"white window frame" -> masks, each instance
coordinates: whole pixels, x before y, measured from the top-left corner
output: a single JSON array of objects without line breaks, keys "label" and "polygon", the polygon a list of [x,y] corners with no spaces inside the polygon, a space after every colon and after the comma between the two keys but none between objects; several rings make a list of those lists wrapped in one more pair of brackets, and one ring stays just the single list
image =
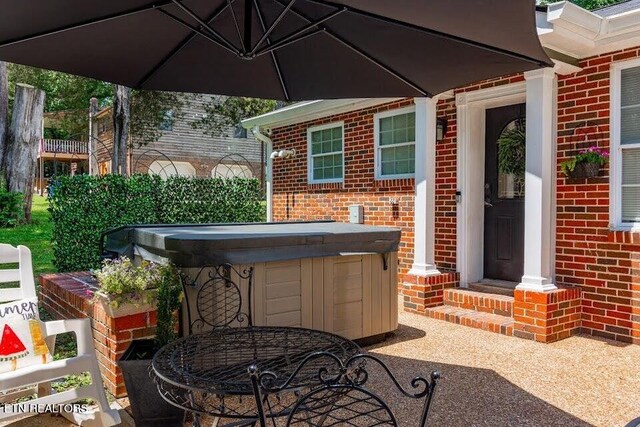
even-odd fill
[{"label": "white window frame", "polygon": [[[410,145],[412,143],[394,144],[395,145],[380,146],[380,138],[379,134],[380,126],[380,119],[415,112],[415,105],[402,108],[390,110],[374,114],[374,169],[375,179],[378,180],[403,179],[415,177],[415,173],[387,175],[382,175],[381,161],[382,157],[380,153],[381,149],[396,146]],[[416,138],[414,134],[414,140],[413,145],[415,145]]]},{"label": "white window frame", "polygon": [[[618,62],[611,64],[610,77],[610,177],[610,226],[613,230],[630,231],[640,231],[640,222],[631,223],[622,221],[622,154],[623,148],[620,140],[621,136],[621,76],[622,70],[632,68],[640,67],[640,59]],[[640,144],[629,144],[624,146],[624,149],[640,148]]]},{"label": "white window frame", "polygon": [[[339,121],[307,128],[307,160],[308,184],[334,183],[340,183],[344,182],[345,172],[345,144],[344,121]],[[338,128],[339,126],[342,130],[342,151],[338,152],[323,153],[323,154],[317,156],[325,156],[338,154],[342,154],[342,177],[338,179],[313,179],[313,165],[312,144],[311,136],[313,132],[329,129]]]}]

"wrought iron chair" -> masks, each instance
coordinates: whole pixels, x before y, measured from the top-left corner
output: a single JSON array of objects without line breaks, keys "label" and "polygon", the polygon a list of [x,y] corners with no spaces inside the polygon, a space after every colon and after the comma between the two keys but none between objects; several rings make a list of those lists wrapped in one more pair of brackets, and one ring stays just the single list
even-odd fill
[{"label": "wrought iron chair", "polygon": [[[253,275],[253,267],[239,269],[229,264],[223,264],[214,266],[206,266],[199,269],[193,278],[184,272],[180,275],[184,291],[186,308],[186,326],[188,335],[196,333],[230,327],[245,326],[253,326],[251,301],[252,297]],[[244,293],[240,282],[244,282],[247,291]],[[243,306],[246,298],[246,307]]]},{"label": "wrought iron chair", "polygon": [[[368,354],[358,354],[343,362],[336,356],[328,352],[317,352],[304,359],[289,378],[281,378],[269,371],[260,372],[256,366],[251,366],[248,370],[254,390],[254,394],[262,427],[267,427],[269,420],[273,426],[280,425],[275,418],[284,414],[270,412],[270,402],[283,398],[278,394],[291,389],[298,375],[308,370],[310,364],[316,370],[320,385],[310,390],[301,390],[296,393],[297,400],[287,415],[285,426],[355,426],[362,427],[385,426],[398,426],[397,418],[388,405],[380,396],[366,387],[370,379],[368,368],[376,365],[385,373],[401,394],[408,398],[423,401],[418,427],[425,427],[437,383],[440,376],[438,372],[431,372],[430,381],[422,377],[417,377],[412,380],[410,389],[404,388],[383,361],[376,357]],[[318,365],[319,360],[329,362]]]},{"label": "wrought iron chair", "polygon": [[[185,270],[180,272],[180,277],[184,292],[186,313],[186,333],[190,335],[227,328],[244,326],[249,327],[253,326],[252,307],[253,267],[239,269],[230,264],[224,264],[200,267],[192,278]],[[193,412],[194,426],[201,426],[200,414]],[[218,426],[219,418],[215,418],[214,425]],[[168,385],[160,383],[161,388]],[[256,423],[248,423],[245,425],[252,425]],[[224,399],[220,402],[224,406]],[[172,392],[168,389],[163,392]],[[154,376],[150,370],[150,376]],[[195,399],[192,395],[191,399]]]}]

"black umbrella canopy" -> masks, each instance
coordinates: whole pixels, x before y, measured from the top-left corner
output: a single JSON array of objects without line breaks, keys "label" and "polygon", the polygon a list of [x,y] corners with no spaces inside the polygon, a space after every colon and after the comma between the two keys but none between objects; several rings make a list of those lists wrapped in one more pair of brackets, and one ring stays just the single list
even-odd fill
[{"label": "black umbrella canopy", "polygon": [[429,96],[476,81],[552,65],[541,46],[536,32],[534,0],[162,0],[154,2],[147,0],[0,0],[0,60],[76,74],[141,89],[220,94],[289,100],[415,96]]}]

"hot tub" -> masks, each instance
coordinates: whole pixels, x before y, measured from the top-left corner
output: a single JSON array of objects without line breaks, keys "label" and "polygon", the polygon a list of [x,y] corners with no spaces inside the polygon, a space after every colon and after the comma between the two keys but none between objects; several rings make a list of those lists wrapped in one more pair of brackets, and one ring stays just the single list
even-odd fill
[{"label": "hot tub", "polygon": [[[334,332],[351,339],[371,337],[395,330],[397,326],[397,253],[400,237],[400,229],[330,222],[188,225],[148,225],[123,227],[106,233],[104,243],[107,252],[155,261],[170,260],[194,277],[201,266],[231,264],[241,271],[249,267],[253,267],[252,294],[252,314],[254,324],[270,326],[297,326]],[[248,298],[248,283],[238,276],[232,277]]]}]

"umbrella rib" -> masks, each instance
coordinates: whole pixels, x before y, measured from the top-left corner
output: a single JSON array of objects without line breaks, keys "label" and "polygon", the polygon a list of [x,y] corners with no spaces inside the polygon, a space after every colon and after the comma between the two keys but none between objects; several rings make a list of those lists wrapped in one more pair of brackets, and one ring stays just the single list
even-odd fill
[{"label": "umbrella rib", "polygon": [[207,30],[220,42],[226,45],[230,50],[235,51],[237,55],[240,53],[237,48],[221,35],[189,8],[182,3],[181,1],[177,0],[172,0],[172,3],[176,5],[186,13],[200,24],[203,28]]},{"label": "umbrella rib", "polygon": [[263,20],[263,29],[264,33],[257,43],[253,48],[249,54],[254,54],[259,47],[269,37],[271,33],[276,27],[284,17],[296,1],[297,0],[290,0],[288,4],[280,13],[268,29],[267,30]]},{"label": "umbrella rib", "polygon": [[[417,91],[424,96],[429,97],[434,96],[424,89],[387,65],[376,59],[364,51],[335,33],[326,27],[324,29],[327,34],[332,38],[356,53],[362,57],[410,87]],[[306,15],[291,8],[291,12],[310,23],[314,21],[306,16]],[[273,0],[281,4],[282,4],[282,0]]]},{"label": "umbrella rib", "polygon": [[164,14],[171,19],[189,29],[193,32],[203,37],[217,45],[238,56],[240,53],[235,47],[231,46],[229,47],[222,43],[216,38],[209,34],[204,32],[181,19],[173,14],[162,9],[158,9],[158,11]]},{"label": "umbrella rib", "polygon": [[[192,31],[189,35],[182,40],[174,49],[159,62],[137,83],[136,87],[140,87],[146,83],[155,73],[165,66],[165,64],[169,61],[184,48],[196,37],[197,33]],[[210,23],[218,17],[234,0],[229,0],[229,3],[220,7],[210,16],[206,19],[206,22]]]},{"label": "umbrella rib", "polygon": [[297,42],[307,37],[318,33],[319,32],[324,31],[324,28],[320,28],[315,31],[304,34],[309,30],[314,28],[346,11],[346,9],[342,8],[322,18],[318,21],[313,22],[298,30],[274,42],[269,46],[254,53],[258,56],[286,46],[292,43]]},{"label": "umbrella rib", "polygon": [[533,63],[542,66],[552,66],[552,65],[526,55],[514,52],[501,48],[451,34],[428,28],[376,14],[340,4],[325,0],[306,0],[310,2],[326,6],[341,7],[347,8],[349,12],[377,20],[402,26],[442,38],[452,40],[470,46],[498,53],[518,59]]},{"label": "umbrella rib", "polygon": [[[278,75],[279,81],[286,101],[290,101],[290,98],[281,68],[274,51],[271,51],[270,53],[276,72]],[[265,32],[266,27],[263,15],[257,0],[253,0],[258,18],[263,29]],[[271,42],[268,36],[265,41],[270,45]]]},{"label": "umbrella rib", "polygon": [[27,36],[18,38],[0,43],[0,47],[6,47],[11,45],[29,41],[40,38],[93,25],[98,24],[119,18],[123,18],[159,8],[171,4],[172,0],[166,0],[168,1],[157,2],[125,11],[116,13],[102,17],[88,20],[54,29],[32,34]]},{"label": "umbrella rib", "polygon": [[244,44],[243,38],[239,27],[239,26],[235,12],[231,4],[232,0],[227,0],[231,13],[238,36],[240,44],[242,47]]}]

